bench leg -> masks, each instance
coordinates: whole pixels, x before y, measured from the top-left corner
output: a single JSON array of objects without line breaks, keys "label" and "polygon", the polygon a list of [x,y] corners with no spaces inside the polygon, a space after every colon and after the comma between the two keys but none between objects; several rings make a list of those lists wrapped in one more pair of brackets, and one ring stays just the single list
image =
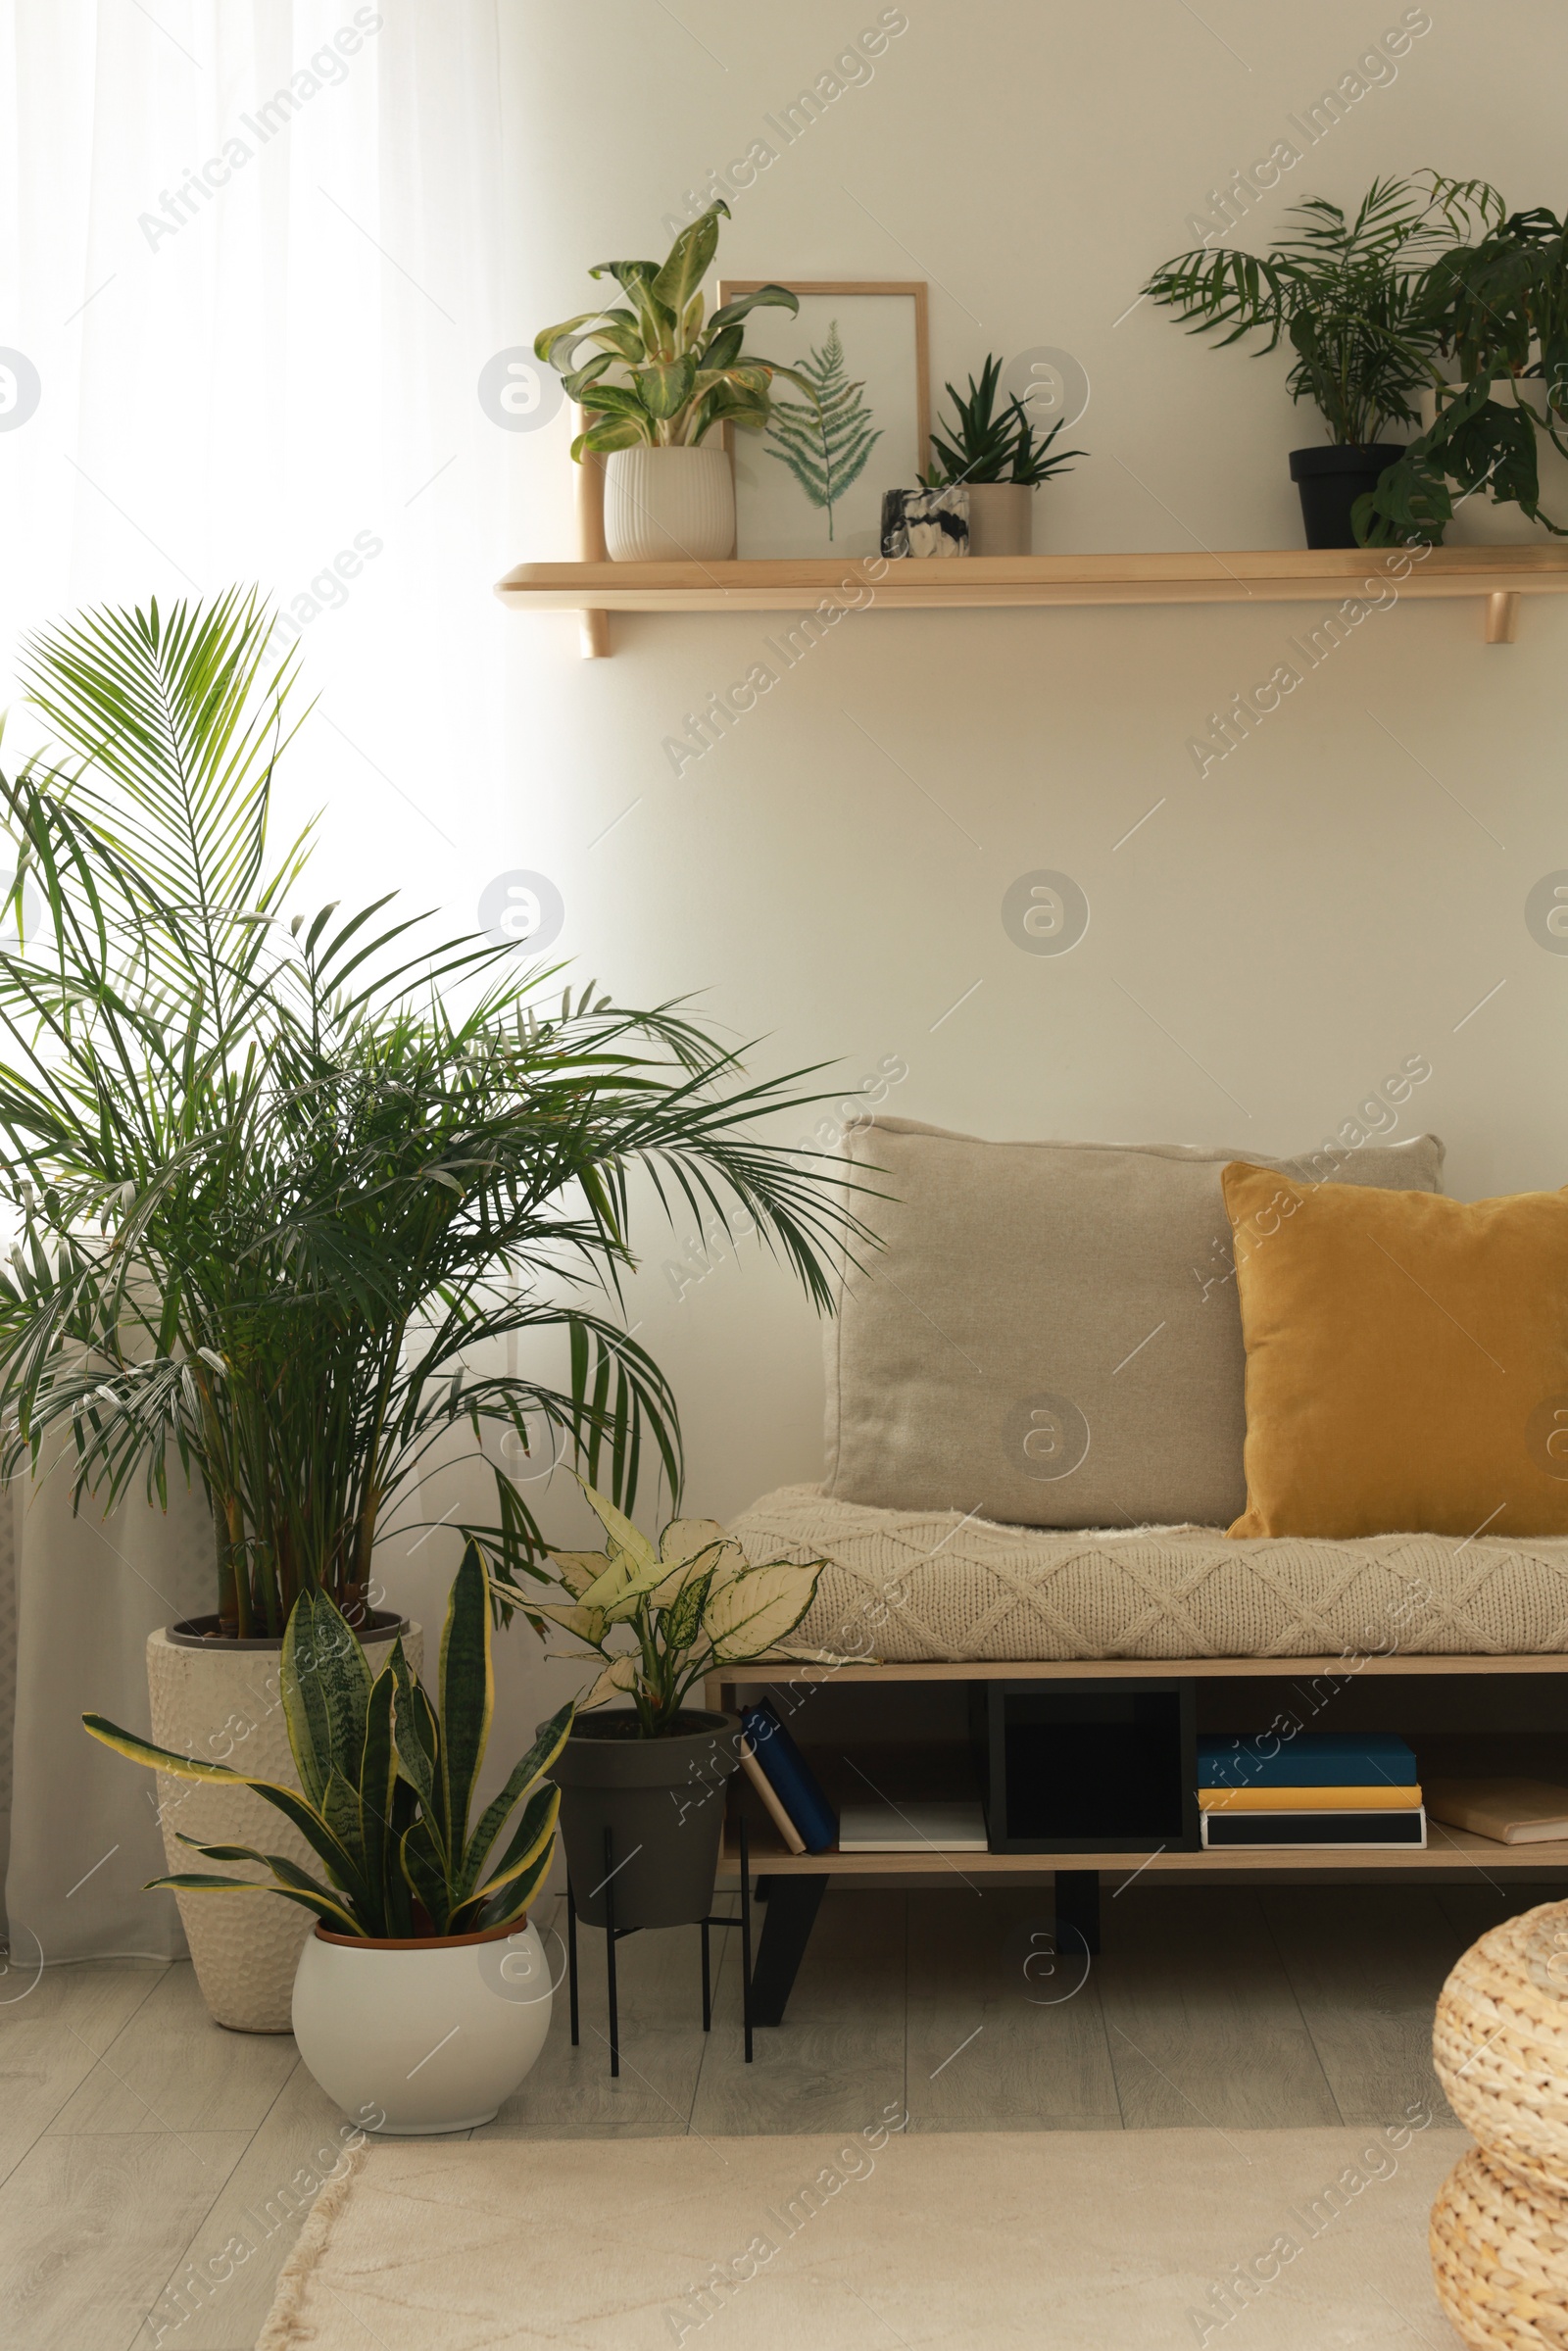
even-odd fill
[{"label": "bench leg", "polygon": [[825,1875],[779,1875],[772,1879],[753,1976],[752,2022],[757,2026],[779,2026],[828,1881]]},{"label": "bench leg", "polygon": [[1056,1935],[1064,1958],[1084,1949],[1093,1956],[1101,1949],[1099,1873],[1095,1871],[1058,1869],[1054,1875]]}]

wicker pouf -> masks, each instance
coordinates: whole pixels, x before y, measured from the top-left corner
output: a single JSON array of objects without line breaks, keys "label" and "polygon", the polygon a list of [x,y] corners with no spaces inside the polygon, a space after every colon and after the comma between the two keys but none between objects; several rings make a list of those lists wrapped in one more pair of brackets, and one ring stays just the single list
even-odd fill
[{"label": "wicker pouf", "polygon": [[1568,1903],[1552,1903],[1510,1920],[1484,1935],[1456,1964],[1440,1994],[1434,2029],[1435,2071],[1452,2107],[1480,2142],[1451,2172],[1434,2206],[1429,2239],[1440,2301],[1463,2341],[1477,2351],[1568,2351]]},{"label": "wicker pouf", "polygon": [[1432,2045],[1437,2075],[1453,2110],[1480,2144],[1513,2171],[1550,2192],[1568,2192],[1568,1902],[1542,1905],[1488,1932],[1456,1964],[1439,1995]]},{"label": "wicker pouf", "polygon": [[1446,2180],[1432,2212],[1429,2241],[1439,2298],[1449,2321],[1471,2351],[1557,2351],[1568,2345],[1568,2203],[1499,2167],[1479,2147],[1465,2154]]}]

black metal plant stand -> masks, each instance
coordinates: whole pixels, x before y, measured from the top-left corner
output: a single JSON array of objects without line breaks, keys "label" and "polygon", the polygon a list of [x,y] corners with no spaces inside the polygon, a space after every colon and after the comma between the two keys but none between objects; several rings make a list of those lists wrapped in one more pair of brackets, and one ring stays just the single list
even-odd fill
[{"label": "black metal plant stand", "polygon": [[[738,1824],[741,1901],[740,1918],[709,1914],[697,1922],[701,1929],[703,2029],[706,2034],[711,2028],[710,1928],[739,1928],[742,1939],[742,1997],[745,2063],[754,2062],[753,1974],[748,1829],[743,1817]],[[604,1842],[605,1928],[611,2077],[617,2080],[620,2072],[616,1950],[618,1941],[641,1930],[614,1926],[612,1833],[607,1826]],[[567,1938],[570,2037],[572,2047],[580,2045],[577,1914],[572,1886],[567,1878]]]}]

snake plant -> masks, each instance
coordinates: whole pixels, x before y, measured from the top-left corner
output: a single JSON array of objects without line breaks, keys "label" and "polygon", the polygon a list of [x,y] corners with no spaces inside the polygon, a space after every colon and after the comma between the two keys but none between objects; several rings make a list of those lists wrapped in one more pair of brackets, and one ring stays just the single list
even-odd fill
[{"label": "snake plant", "polygon": [[[469,1814],[488,1741],[494,1700],[491,1620],[481,1552],[470,1540],[452,1589],[440,1649],[439,1712],[408,1666],[400,1640],[373,1680],[361,1643],[330,1598],[318,1589],[303,1592],[290,1616],[282,1647],[280,1686],[289,1741],[303,1792],[157,1745],[89,1713],[82,1720],[92,1737],[134,1761],[180,1779],[250,1787],[297,1830],[322,1865],[325,1885],[286,1857],[242,1845],[203,1844],[180,1833],[180,1840],[210,1861],[258,1863],[271,1871],[270,1882],[189,1871],[155,1879],[148,1890],[273,1892],[315,1914],[332,1932],[353,1937],[428,1939],[518,1926],[547,1874],[553,1850],[560,1790],[540,1781],[566,1742],[574,1711],[570,1702],[551,1718],[470,1832]],[[522,1804],[513,1835],[484,1878],[510,1817]]]},{"label": "snake plant", "polygon": [[[601,1658],[603,1670],[581,1704],[590,1708],[620,1692],[630,1696],[644,1738],[675,1733],[684,1699],[703,1675],[716,1668],[770,1657],[815,1655],[779,1646],[808,1608],[826,1562],[775,1561],[750,1566],[740,1545],[712,1520],[675,1520],[665,1527],[657,1548],[612,1503],[584,1484],[585,1496],[608,1533],[604,1552],[555,1552],[550,1555],[569,1599],[565,1604],[522,1603],[523,1613],[541,1636],[551,1622]],[[626,1648],[615,1645],[623,1628],[636,1645]]]},{"label": "snake plant", "polygon": [[[571,445],[573,459],[639,446],[691,446],[725,421],[749,430],[762,430],[770,416],[769,386],[773,375],[785,375],[815,405],[814,387],[796,369],[743,352],[744,319],[755,307],[776,307],[798,314],[798,296],[773,282],[725,303],[708,318],[700,284],[716,251],[719,216],[730,218],[728,206],[719,199],[680,233],[662,265],[650,260],[613,261],[592,267],[591,278],[612,277],[626,298],[626,305],[585,312],[538,333],[535,357],[558,369],[569,398],[580,403],[591,420]],[[597,347],[593,357],[578,365],[575,352],[582,343]]]}]

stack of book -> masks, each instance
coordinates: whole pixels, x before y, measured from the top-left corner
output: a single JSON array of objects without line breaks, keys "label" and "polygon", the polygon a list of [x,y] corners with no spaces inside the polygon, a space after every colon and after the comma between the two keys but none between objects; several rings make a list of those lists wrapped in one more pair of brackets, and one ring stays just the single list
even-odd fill
[{"label": "stack of book", "polygon": [[1289,1738],[1200,1738],[1198,1792],[1204,1848],[1425,1848],[1426,1817],[1414,1752],[1393,1734],[1301,1734]]},{"label": "stack of book", "polygon": [[839,1822],[813,1773],[770,1701],[764,1698],[759,1704],[742,1708],[741,1762],[790,1853],[823,1852],[836,1843]]}]

